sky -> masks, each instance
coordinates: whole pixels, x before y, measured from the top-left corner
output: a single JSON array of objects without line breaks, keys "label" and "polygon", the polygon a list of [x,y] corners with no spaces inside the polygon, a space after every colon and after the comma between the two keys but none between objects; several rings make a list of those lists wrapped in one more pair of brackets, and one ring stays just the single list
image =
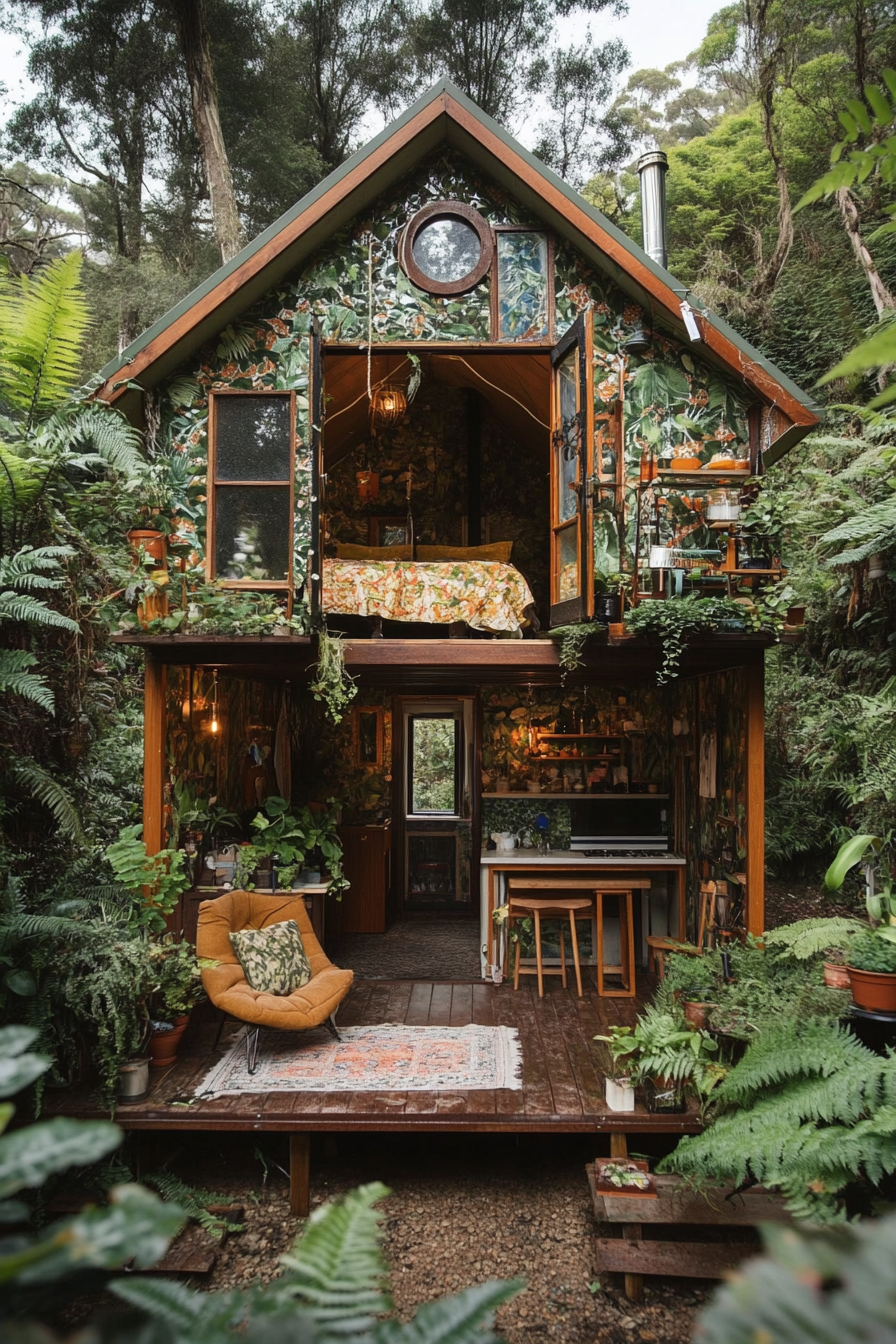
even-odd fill
[{"label": "sky", "polygon": [[[590,19],[594,36],[598,42],[619,36],[632,54],[632,71],[651,67],[662,68],[672,62],[682,59],[694,49],[705,34],[708,19],[723,5],[724,0],[629,0],[629,15],[621,20],[598,15]],[[0,41],[0,84],[7,86],[7,101],[18,102],[30,89],[25,74],[26,57],[18,40],[6,33]],[[580,20],[567,20],[559,26],[558,36],[565,45],[583,36],[585,25]]]}]

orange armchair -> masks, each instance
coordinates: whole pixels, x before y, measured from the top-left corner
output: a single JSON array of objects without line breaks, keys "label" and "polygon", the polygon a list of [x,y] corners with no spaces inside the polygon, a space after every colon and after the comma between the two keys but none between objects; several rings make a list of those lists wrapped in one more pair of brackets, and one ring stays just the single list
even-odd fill
[{"label": "orange armchair", "polygon": [[[302,1030],[324,1025],[338,1038],[334,1014],[352,986],[353,971],[336,968],[325,955],[313,931],[303,898],[286,894],[280,896],[235,890],[200,905],[196,941],[197,957],[216,961],[216,966],[202,971],[203,984],[210,1001],[225,1014],[251,1025],[246,1038],[250,1074],[257,1068],[259,1033],[262,1027],[283,1030]],[[308,983],[288,996],[279,996],[251,989],[230,942],[230,933],[245,929],[258,929],[293,919],[298,925],[312,974]]]}]

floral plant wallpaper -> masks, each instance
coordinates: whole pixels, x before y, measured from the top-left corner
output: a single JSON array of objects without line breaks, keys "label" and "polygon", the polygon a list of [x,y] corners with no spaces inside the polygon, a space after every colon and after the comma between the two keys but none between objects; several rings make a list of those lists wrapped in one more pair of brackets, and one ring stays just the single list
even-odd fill
[{"label": "floral plant wallpaper", "polygon": [[[418,291],[398,266],[396,243],[406,222],[423,205],[439,199],[457,199],[475,206],[492,225],[514,226],[523,232],[498,233],[498,339],[520,342],[558,338],[581,312],[591,312],[594,343],[594,390],[596,418],[622,405],[626,489],[624,514],[609,517],[606,502],[598,506],[595,539],[597,569],[604,574],[632,564],[635,535],[635,485],[641,451],[689,448],[703,463],[723,448],[743,451],[748,437],[744,397],[733,381],[708,368],[691,349],[656,333],[646,354],[630,356],[623,344],[648,317],[565,240],[554,246],[553,312],[544,292],[549,281],[545,231],[510,195],[452,149],[434,153],[336,235],[296,274],[209,342],[194,365],[182,369],[165,384],[159,403],[164,445],[188,455],[197,479],[207,471],[208,393],[215,388],[295,390],[297,396],[294,565],[297,586],[306,576],[310,528],[309,393],[310,330],[313,319],[320,321],[324,340],[364,344],[370,328],[375,342],[408,345],[416,341],[477,342],[492,340],[490,280],[486,278],[469,293],[447,300]],[[205,546],[205,511],[201,505],[192,520],[183,519],[179,532],[192,549],[188,586],[201,585]],[[447,472],[455,495],[445,518],[460,520],[463,464],[457,459]],[[420,450],[442,461],[451,448],[448,436],[432,433]],[[669,490],[679,512],[693,513],[687,490]],[[395,484],[399,484],[402,443],[395,442]],[[605,452],[597,465],[606,472],[612,465]],[[706,543],[697,531],[685,545]],[[649,544],[642,527],[641,546]]]}]

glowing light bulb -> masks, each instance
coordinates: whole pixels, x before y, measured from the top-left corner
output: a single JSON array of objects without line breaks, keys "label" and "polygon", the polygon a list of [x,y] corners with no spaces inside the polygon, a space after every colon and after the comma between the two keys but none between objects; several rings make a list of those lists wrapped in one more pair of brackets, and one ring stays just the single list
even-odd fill
[{"label": "glowing light bulb", "polygon": [[217,734],[219,730],[219,724],[217,718],[213,716],[210,726],[210,730],[212,734]]}]

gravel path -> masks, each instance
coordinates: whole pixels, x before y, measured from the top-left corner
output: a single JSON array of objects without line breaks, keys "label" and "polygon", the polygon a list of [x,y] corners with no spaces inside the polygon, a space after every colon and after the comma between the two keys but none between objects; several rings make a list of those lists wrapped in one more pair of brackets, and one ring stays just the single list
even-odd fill
[{"label": "gravel path", "polygon": [[[384,1203],[384,1252],[392,1273],[392,1289],[399,1315],[406,1320],[421,1302],[494,1278],[525,1277],[528,1288],[499,1312],[497,1325],[509,1344],[527,1344],[542,1339],[564,1344],[609,1344],[639,1340],[684,1344],[690,1337],[695,1311],[712,1285],[681,1280],[669,1286],[653,1279],[642,1304],[630,1304],[621,1290],[621,1278],[610,1276],[598,1287],[592,1268],[593,1223],[584,1165],[594,1154],[594,1142],[571,1136],[542,1136],[517,1142],[513,1136],[338,1136],[313,1141],[312,1198],[315,1205],[369,1180],[383,1180],[393,1192]],[[222,1249],[214,1273],[196,1286],[225,1289],[276,1276],[278,1257],[286,1251],[302,1224],[289,1216],[285,1176],[272,1165],[265,1185],[260,1164],[252,1161],[253,1138],[186,1144],[171,1166],[195,1184],[212,1184],[247,1201],[246,1232],[232,1237]],[[259,1148],[269,1163],[285,1164],[285,1143],[266,1135]]]}]

